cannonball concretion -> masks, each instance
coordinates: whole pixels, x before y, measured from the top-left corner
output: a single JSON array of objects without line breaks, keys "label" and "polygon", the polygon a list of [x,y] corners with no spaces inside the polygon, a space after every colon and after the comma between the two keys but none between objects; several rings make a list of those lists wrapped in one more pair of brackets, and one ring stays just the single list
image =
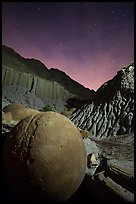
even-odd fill
[{"label": "cannonball concretion", "polygon": [[85,146],[81,135],[79,131],[75,125],[66,117],[61,114],[51,111],[49,111],[44,113],[42,112],[36,115],[30,116],[20,121],[12,130],[10,134],[6,139],[3,150],[3,167],[5,175],[6,180],[10,188],[15,195],[20,199],[33,201],[46,200],[58,202],[62,202],[67,200],[75,193],[82,182],[84,178],[85,174],[87,158]]},{"label": "cannonball concretion", "polygon": [[12,112],[12,111],[20,109],[25,108],[25,106],[19,103],[12,103],[8,105],[3,108],[3,112],[6,112],[4,113],[8,112]]}]

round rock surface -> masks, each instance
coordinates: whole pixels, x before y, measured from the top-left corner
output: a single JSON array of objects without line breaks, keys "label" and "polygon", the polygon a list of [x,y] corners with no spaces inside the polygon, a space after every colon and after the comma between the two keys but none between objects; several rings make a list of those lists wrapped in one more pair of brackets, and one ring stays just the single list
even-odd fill
[{"label": "round rock surface", "polygon": [[3,156],[3,162],[5,174],[7,181],[13,192],[21,198],[25,199],[26,198],[32,200],[47,199],[55,201],[60,202],[67,200],[78,188],[83,180],[85,175],[87,158],[85,146],[81,135],[79,131],[75,125],[67,118],[61,114],[50,111],[48,112],[42,113],[28,117],[19,122],[13,129],[10,134],[6,140],[4,145]]},{"label": "round rock surface", "polygon": [[25,108],[25,106],[19,103],[12,103],[8,105],[3,108],[3,112],[11,112],[15,110],[22,109],[20,108]]}]

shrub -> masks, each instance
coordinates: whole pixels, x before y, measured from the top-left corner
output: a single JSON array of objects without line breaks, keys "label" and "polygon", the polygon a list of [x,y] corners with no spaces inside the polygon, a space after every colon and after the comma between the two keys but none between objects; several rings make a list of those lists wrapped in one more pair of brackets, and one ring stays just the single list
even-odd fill
[{"label": "shrub", "polygon": [[42,109],[42,111],[46,112],[47,111],[53,111],[53,108],[49,105],[45,105]]}]

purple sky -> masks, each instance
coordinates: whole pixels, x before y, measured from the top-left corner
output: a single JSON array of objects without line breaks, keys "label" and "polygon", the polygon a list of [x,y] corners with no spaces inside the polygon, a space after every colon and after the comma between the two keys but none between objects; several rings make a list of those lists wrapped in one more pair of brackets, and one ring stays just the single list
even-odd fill
[{"label": "purple sky", "polygon": [[65,72],[72,78],[86,87],[96,90],[105,82],[113,77],[116,73],[119,70],[124,66],[134,61],[134,2],[54,2],[2,2],[2,44],[10,47],[26,58],[34,58],[41,61],[49,68],[57,68]]}]

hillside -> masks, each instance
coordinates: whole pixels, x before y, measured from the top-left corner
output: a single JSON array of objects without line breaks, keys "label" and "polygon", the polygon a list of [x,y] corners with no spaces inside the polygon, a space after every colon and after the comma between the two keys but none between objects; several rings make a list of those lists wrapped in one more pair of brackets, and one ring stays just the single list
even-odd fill
[{"label": "hillside", "polygon": [[[33,59],[26,59],[17,53],[12,49],[3,45],[2,48],[2,67],[6,69],[11,69],[18,72],[30,74],[43,80],[45,79],[51,82],[52,83],[56,82],[68,92],[81,98],[83,98],[87,100],[91,100],[96,92],[85,87],[69,77],[66,73],[63,72],[58,69],[53,68],[49,69],[41,62],[39,60]],[[3,85],[5,86],[8,85],[4,83]],[[18,79],[18,84],[20,83]]]},{"label": "hillside", "polygon": [[95,95],[94,100],[90,103],[85,105],[84,108],[78,110],[78,111],[71,115],[70,119],[76,124],[79,128],[84,129],[86,128],[90,133],[92,137],[102,138],[106,138],[112,136],[126,134],[130,133],[134,131],[133,117],[134,113],[134,63],[122,68],[112,79],[104,83],[97,91]]}]

